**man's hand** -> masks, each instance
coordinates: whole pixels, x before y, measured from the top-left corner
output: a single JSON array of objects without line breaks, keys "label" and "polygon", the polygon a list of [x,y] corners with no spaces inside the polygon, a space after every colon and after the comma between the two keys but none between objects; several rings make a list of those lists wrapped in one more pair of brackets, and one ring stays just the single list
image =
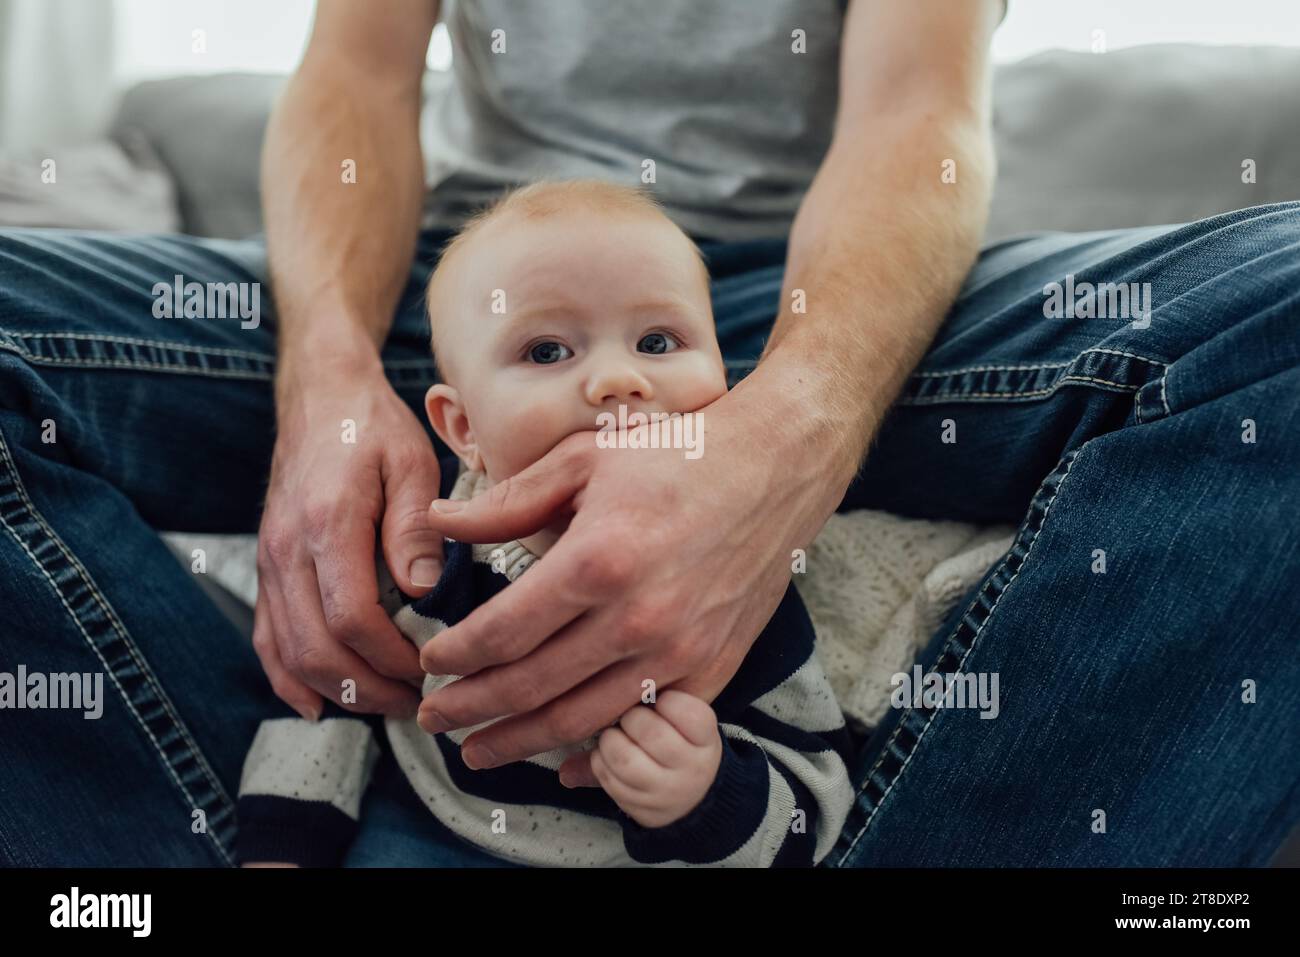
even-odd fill
[{"label": "man's hand", "polygon": [[[658,694],[675,687],[710,702],[729,681],[789,586],[792,549],[808,546],[843,496],[856,463],[836,451],[833,430],[817,408],[802,403],[817,373],[769,362],[701,412],[707,439],[703,456],[688,460],[681,449],[597,448],[594,431],[570,435],[538,462],[447,515],[430,509],[430,522],[449,538],[467,542],[502,542],[533,533],[555,520],[570,518],[568,528],[542,560],[501,593],[423,646],[420,663],[429,673],[465,676],[425,698],[419,722],[429,732],[465,727],[511,715],[465,739],[461,755],[472,768],[493,767],[583,740],[614,722],[639,700],[649,680]],[[593,786],[587,753],[566,761],[565,774]]]},{"label": "man's hand", "polygon": [[[374,555],[376,525],[382,520],[383,554],[394,579],[407,594],[418,595],[437,579],[442,543],[422,519],[440,476],[431,442],[413,413],[398,399],[384,377],[379,357],[411,273],[425,184],[418,136],[422,81],[429,38],[439,16],[440,0],[391,0],[378,4],[319,0],[307,51],[272,112],[263,146],[262,196],[271,284],[275,298],[279,360],[275,385],[278,436],[260,535],[254,644],[277,695],[306,716],[319,714],[322,694],[354,711],[412,714],[417,695],[404,681],[419,681],[416,653],[379,606]],[[355,679],[356,701],[342,701],[342,681]],[[344,442],[344,420],[356,422],[356,444]],[[351,182],[339,174],[344,157],[356,165]]]},{"label": "man's hand", "polygon": [[[381,523],[382,554],[395,582],[408,594],[421,595],[436,583],[442,568],[442,539],[426,524],[427,507],[439,491],[439,469],[432,443],[412,411],[393,392],[374,353],[337,368],[321,361],[302,371],[291,361],[280,371],[279,430],[258,546],[259,589],[255,611],[254,646],[277,695],[306,717],[319,716],[322,695],[350,710],[410,717],[416,709],[421,672],[415,647],[401,635],[380,605],[375,565],[375,527]],[[355,702],[342,700],[343,681],[355,680]]]}]

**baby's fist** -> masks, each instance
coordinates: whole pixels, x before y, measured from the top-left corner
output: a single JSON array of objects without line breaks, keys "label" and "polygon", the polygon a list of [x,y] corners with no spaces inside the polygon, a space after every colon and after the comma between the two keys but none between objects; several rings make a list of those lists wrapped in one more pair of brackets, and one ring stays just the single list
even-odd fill
[{"label": "baby's fist", "polygon": [[712,785],[721,762],[722,744],[715,713],[707,702],[683,691],[669,690],[660,694],[655,705],[635,705],[620,718],[619,725],[602,731],[591,757],[591,769],[604,791],[637,823],[648,828],[662,827],[684,817],[698,805]]}]

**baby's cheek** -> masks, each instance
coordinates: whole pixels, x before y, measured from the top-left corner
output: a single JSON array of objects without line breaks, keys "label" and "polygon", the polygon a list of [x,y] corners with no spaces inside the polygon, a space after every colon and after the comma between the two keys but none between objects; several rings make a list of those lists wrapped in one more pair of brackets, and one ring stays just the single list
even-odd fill
[{"label": "baby's cheek", "polygon": [[532,416],[515,414],[509,422],[487,434],[486,439],[481,438],[482,452],[489,471],[497,480],[519,473],[544,456],[558,442],[559,438],[548,439],[548,434],[551,430],[546,422]]}]

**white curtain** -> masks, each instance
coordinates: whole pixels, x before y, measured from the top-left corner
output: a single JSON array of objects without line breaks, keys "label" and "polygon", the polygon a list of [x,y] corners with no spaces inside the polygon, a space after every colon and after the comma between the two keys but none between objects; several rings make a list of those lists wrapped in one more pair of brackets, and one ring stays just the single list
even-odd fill
[{"label": "white curtain", "polygon": [[0,147],[11,149],[78,144],[104,134],[116,101],[113,79],[115,0],[0,0]]}]

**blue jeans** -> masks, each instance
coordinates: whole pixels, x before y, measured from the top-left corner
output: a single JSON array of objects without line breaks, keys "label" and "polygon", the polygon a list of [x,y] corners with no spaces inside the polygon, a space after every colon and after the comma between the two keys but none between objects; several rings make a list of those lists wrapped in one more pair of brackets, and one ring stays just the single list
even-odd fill
[{"label": "blue jeans", "polygon": [[[857,802],[827,865],[1264,865],[1300,815],[1300,522],[1300,202],[1248,209],[1181,226],[1015,238],[985,249],[924,360],[908,381],[841,508],[874,508],[917,517],[1019,525],[1014,546],[959,603],[919,660],[925,670],[999,675],[1000,715],[922,705],[891,709],[856,760]],[[273,697],[249,644],[157,537],[156,529],[255,532],[273,444],[274,313],[266,301],[255,329],[235,319],[155,318],[154,282],[264,282],[262,242],[0,229],[0,671],[104,673],[103,717],[88,721],[76,710],[0,710],[0,863],[11,865],[230,865],[241,760],[260,720],[291,713]],[[487,865],[501,862],[457,840],[428,814],[386,756],[366,797],[349,865]],[[713,267],[716,322],[733,385],[752,368],[772,324],[782,279],[785,242],[705,243]],[[425,234],[383,358],[392,385],[417,413],[433,376],[420,291],[444,234]],[[1123,318],[1047,318],[1045,284],[1090,281],[1150,284],[1152,311],[1144,329]]]}]

